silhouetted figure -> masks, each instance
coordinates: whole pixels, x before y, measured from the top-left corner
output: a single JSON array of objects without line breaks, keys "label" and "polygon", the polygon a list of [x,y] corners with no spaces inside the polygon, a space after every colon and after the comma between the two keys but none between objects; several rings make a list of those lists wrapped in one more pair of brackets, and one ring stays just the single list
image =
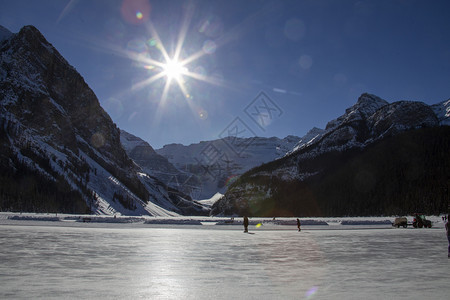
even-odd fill
[{"label": "silhouetted figure", "polygon": [[[448,250],[448,256],[450,259],[450,226],[449,224],[450,220],[448,220],[447,219],[447,223],[445,225],[447,237],[449,243]],[[450,219],[450,214],[448,218],[449,219]]]},{"label": "silhouetted figure", "polygon": [[248,229],[249,221],[247,216],[244,216],[244,222],[243,220],[244,226],[244,232],[248,232]]},{"label": "silhouetted figure", "polygon": [[301,223],[299,219],[297,217],[297,224],[298,230],[300,233],[301,229]]}]

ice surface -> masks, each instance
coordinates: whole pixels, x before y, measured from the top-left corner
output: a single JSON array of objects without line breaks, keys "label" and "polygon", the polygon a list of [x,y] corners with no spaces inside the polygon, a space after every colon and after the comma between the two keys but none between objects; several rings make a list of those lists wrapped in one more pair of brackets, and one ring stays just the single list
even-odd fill
[{"label": "ice surface", "polygon": [[374,226],[302,226],[302,232],[297,232],[295,226],[266,227],[249,226],[251,234],[243,234],[241,226],[152,225],[140,223],[118,224],[36,221],[3,220],[0,224],[0,299],[19,298],[138,299],[379,299],[446,299],[450,291],[448,271],[447,240],[441,222],[431,229],[396,229],[386,226],[382,228]]}]

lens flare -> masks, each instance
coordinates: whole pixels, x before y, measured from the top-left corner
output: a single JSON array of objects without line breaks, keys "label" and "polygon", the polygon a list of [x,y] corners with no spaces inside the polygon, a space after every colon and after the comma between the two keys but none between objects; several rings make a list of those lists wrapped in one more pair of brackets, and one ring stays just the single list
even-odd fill
[{"label": "lens flare", "polygon": [[301,68],[305,70],[310,69],[313,64],[313,59],[308,55],[302,55],[299,60],[299,65],[300,63]]},{"label": "lens flare", "polygon": [[123,0],[121,8],[121,14],[124,20],[128,23],[136,25],[142,24],[149,20],[151,8],[150,4],[148,0]]},{"label": "lens flare", "polygon": [[200,76],[206,77],[207,75],[206,69],[205,68],[201,66],[197,66],[194,70],[194,73],[198,74]]},{"label": "lens flare", "polygon": [[111,117],[112,116],[115,120],[115,118],[119,118],[122,116],[124,109],[122,102],[117,98],[113,97],[111,97],[107,99],[102,105]]},{"label": "lens flare", "polygon": [[225,187],[226,185],[227,187],[233,183],[238,177],[238,175],[232,175],[228,177],[225,183]]},{"label": "lens flare", "polygon": [[153,38],[152,38],[147,41],[147,45],[151,47],[155,47],[157,45],[157,41]]},{"label": "lens flare", "polygon": [[94,147],[99,148],[101,148],[105,143],[105,139],[103,135],[101,133],[97,132],[91,136],[91,143]]},{"label": "lens flare", "polygon": [[317,286],[314,286],[310,288],[305,294],[306,299],[309,299],[317,292],[318,288]]},{"label": "lens flare", "polygon": [[207,111],[206,111],[202,109],[202,111],[201,109],[198,113],[200,119],[202,120],[206,120],[208,118],[208,114]]},{"label": "lens flare", "polygon": [[205,18],[201,20],[198,27],[198,31],[201,33],[205,34],[207,37],[212,38],[216,38],[220,37],[223,33],[224,29],[224,26],[222,21],[218,16],[214,15],[210,15]]},{"label": "lens flare", "polygon": [[203,47],[202,48],[204,52],[208,54],[212,54],[216,52],[217,46],[215,42],[211,40],[208,40],[203,43]]},{"label": "lens flare", "polygon": [[127,43],[127,50],[131,52],[140,53],[142,53],[146,52],[147,48],[145,41],[143,38],[134,38]]}]

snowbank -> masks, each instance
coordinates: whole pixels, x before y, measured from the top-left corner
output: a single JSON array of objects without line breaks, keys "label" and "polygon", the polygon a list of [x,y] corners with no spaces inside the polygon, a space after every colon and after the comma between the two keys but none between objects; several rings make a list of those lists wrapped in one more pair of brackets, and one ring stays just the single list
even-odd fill
[{"label": "snowbank", "polygon": [[194,220],[192,219],[188,220],[184,219],[151,219],[145,221],[144,224],[149,224],[168,225],[202,225],[202,222],[198,220]]},{"label": "snowbank", "polygon": [[[114,216],[82,215],[56,214],[18,213],[10,213],[0,212],[0,225],[12,225],[19,224],[28,225],[71,226],[68,224],[78,224],[82,223],[105,224],[101,227],[107,227],[107,224],[134,224],[135,226],[158,225],[195,225],[214,226],[217,228],[220,226],[243,226],[243,217],[237,217],[234,218],[224,217],[187,216],[167,217],[131,216],[124,216],[120,215]],[[397,216],[389,217],[356,217],[334,218],[299,218],[301,222],[302,228],[328,229],[345,229],[358,227],[363,228],[369,226],[383,228],[392,228],[392,224]],[[272,230],[296,228],[296,218],[263,218],[253,217],[249,219],[249,225],[257,228],[262,231],[264,228]],[[443,228],[445,224],[442,216],[427,216],[427,219],[431,221],[434,228]],[[408,222],[412,222],[414,216],[407,216]],[[52,222],[47,224],[45,221]]]},{"label": "snowbank", "polygon": [[58,217],[42,216],[19,216],[16,215],[12,216],[8,216],[7,219],[11,220],[30,221],[51,221],[53,222],[60,221],[62,220]]}]

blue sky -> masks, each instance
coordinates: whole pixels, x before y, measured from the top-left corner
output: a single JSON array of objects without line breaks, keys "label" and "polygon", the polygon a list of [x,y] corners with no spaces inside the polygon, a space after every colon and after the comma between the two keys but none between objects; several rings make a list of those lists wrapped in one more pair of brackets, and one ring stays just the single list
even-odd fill
[{"label": "blue sky", "polygon": [[[346,108],[354,104],[361,93],[371,92],[390,102],[401,100],[415,100],[433,104],[450,98],[450,1],[381,0],[377,1],[324,0],[290,1],[158,1],[144,0],[52,1],[0,0],[0,24],[14,32],[29,24],[36,26],[57,49],[80,73],[96,94],[101,104],[119,127],[144,139],[157,149],[168,143],[189,144],[231,135],[244,136],[272,136],[303,135],[314,126],[324,128],[327,122],[343,114]],[[179,61],[185,61],[180,85],[175,78],[167,85],[167,76],[158,75],[165,60],[162,48],[171,59],[179,48]]]}]

